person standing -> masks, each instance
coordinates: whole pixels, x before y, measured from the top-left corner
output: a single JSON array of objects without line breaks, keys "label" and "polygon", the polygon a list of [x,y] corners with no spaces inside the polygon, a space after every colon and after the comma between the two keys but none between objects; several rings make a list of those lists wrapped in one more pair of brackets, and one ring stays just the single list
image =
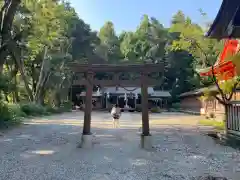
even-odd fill
[{"label": "person standing", "polygon": [[115,128],[120,127],[119,120],[119,119],[121,115],[121,108],[117,105],[119,104],[115,104],[112,109],[111,112],[111,114],[113,118],[113,128]]}]

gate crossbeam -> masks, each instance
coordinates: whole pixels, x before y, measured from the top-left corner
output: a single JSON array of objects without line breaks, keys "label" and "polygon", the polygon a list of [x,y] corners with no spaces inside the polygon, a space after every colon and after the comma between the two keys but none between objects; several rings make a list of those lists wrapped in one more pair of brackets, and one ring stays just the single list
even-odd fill
[{"label": "gate crossbeam", "polygon": [[[142,104],[142,127],[141,146],[144,148],[152,148],[151,141],[151,137],[149,127],[148,101],[148,92],[147,90],[148,86],[160,85],[161,80],[156,80],[149,78],[149,74],[156,72],[163,72],[164,68],[163,63],[155,64],[123,64],[119,65],[109,64],[80,64],[74,63],[69,66],[76,73],[85,73],[85,78],[81,80],[74,80],[74,85],[86,85],[86,99],[84,117],[84,124],[82,138],[82,147],[88,147],[92,145],[89,141],[91,134],[91,121],[92,101],[92,97],[93,85],[110,86],[115,86],[119,85],[124,86],[141,86]],[[119,75],[124,72],[133,72],[140,73],[141,75],[140,79],[134,80],[120,80]],[[115,73],[114,80],[98,80],[94,78],[94,74],[99,72],[111,72]]]}]

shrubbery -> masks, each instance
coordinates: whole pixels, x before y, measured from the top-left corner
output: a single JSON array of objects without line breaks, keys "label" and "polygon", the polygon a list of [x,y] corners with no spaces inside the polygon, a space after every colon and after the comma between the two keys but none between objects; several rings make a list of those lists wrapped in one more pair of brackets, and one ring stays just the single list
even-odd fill
[{"label": "shrubbery", "polygon": [[181,106],[180,103],[173,103],[172,106],[172,108],[176,109],[180,109]]},{"label": "shrubbery", "polygon": [[162,112],[160,108],[161,107],[156,107],[158,106],[151,108],[151,112],[154,113],[161,113]]},{"label": "shrubbery", "polygon": [[38,116],[56,114],[66,112],[70,112],[72,107],[71,103],[67,102],[64,102],[60,107],[44,106],[39,105],[34,103],[14,104],[10,104],[3,101],[0,101],[0,128],[5,128],[11,126],[11,125],[20,124],[23,118],[25,117],[34,116]]},{"label": "shrubbery", "polygon": [[21,121],[21,117],[19,116],[20,112],[17,108],[13,106],[9,106],[7,103],[0,101],[0,128],[4,128],[14,125],[19,124]]},{"label": "shrubbery", "polygon": [[137,112],[141,112],[142,110],[142,106],[138,104],[136,106],[136,110]]},{"label": "shrubbery", "polygon": [[27,116],[31,116],[46,115],[47,113],[46,108],[40,105],[33,103],[29,103],[25,104],[22,104],[20,105],[21,111],[25,113]]}]

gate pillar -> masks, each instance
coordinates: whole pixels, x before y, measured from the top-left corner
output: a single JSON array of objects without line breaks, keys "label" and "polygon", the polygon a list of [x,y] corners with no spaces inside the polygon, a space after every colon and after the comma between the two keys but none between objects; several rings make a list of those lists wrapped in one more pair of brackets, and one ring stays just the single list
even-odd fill
[{"label": "gate pillar", "polygon": [[88,71],[86,74],[86,80],[87,78],[86,85],[86,99],[85,103],[84,118],[84,124],[83,129],[82,138],[80,146],[83,148],[91,148],[93,144],[93,136],[91,132],[91,120],[92,102],[93,84],[93,80],[94,74],[92,71]]},{"label": "gate pillar", "polygon": [[152,144],[151,137],[149,130],[149,117],[148,100],[148,85],[147,78],[148,74],[144,72],[142,72],[141,77],[141,85],[142,103],[142,129],[141,140],[140,144],[142,148],[146,149],[150,149],[152,148]]}]

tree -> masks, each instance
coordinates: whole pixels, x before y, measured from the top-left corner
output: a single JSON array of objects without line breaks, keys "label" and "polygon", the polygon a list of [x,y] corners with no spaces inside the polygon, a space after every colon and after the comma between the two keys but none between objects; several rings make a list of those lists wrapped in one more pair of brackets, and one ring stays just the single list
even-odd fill
[{"label": "tree", "polygon": [[62,82],[54,88],[55,93],[60,92],[61,87],[65,82],[69,82],[72,77],[72,73],[68,69],[66,65],[71,61],[73,57],[81,61],[82,57],[86,59],[86,55],[93,51],[94,47],[93,46],[97,38],[95,33],[91,32],[90,26],[86,24],[80,19],[79,19],[74,9],[69,4],[64,2],[60,3],[54,0],[48,1],[43,0],[37,1],[30,1],[24,0],[21,5],[21,7],[16,15],[13,26],[15,34],[22,31],[21,36],[20,43],[15,43],[10,52],[11,58],[13,61],[12,66],[16,76],[19,70],[24,83],[26,91],[30,101],[34,101],[38,103],[43,103],[46,92],[52,89],[53,81]]},{"label": "tree", "polygon": [[136,30],[136,32],[125,32],[120,35],[121,39],[121,43],[120,47],[121,51],[124,56],[125,60],[131,61],[134,62],[139,62],[141,63],[146,60],[150,60],[153,62],[159,61],[159,60],[164,58],[165,54],[165,47],[168,41],[168,32],[158,20],[154,18],[153,17],[149,19],[148,15],[144,15],[141,20],[140,24]]},{"label": "tree", "polygon": [[171,91],[171,93],[174,99],[175,99],[182,93],[188,91],[193,90],[196,86],[195,82],[193,82],[195,77],[194,76],[195,72],[193,67],[194,65],[194,57],[190,56],[188,52],[183,50],[178,50],[176,51],[170,51],[167,56],[166,61],[167,61],[166,66],[165,74],[164,74],[166,79],[165,80],[164,88],[172,90]]},{"label": "tree", "polygon": [[179,10],[175,15],[173,15],[171,22],[172,25],[184,24],[186,20],[185,13],[184,15],[183,11]]},{"label": "tree", "polygon": [[[225,123],[225,126],[227,126],[227,123],[226,122],[228,113],[227,110],[227,106],[231,104],[232,98],[238,87],[239,89],[240,80],[240,76],[238,76],[238,75],[230,79],[226,80],[223,81],[224,74],[215,74],[214,71],[214,66],[211,66],[211,75],[210,79],[214,84],[217,88],[217,91],[213,92],[211,92],[207,89],[205,90],[204,95],[205,98],[214,97],[219,103],[223,105],[225,111],[224,115],[225,115],[224,119]],[[240,54],[238,53],[234,55],[226,58],[229,58],[226,60],[232,61],[236,66],[237,75],[239,72],[239,60]],[[225,127],[226,132],[227,134],[227,127]]]},{"label": "tree", "polygon": [[122,54],[121,56],[120,45],[119,40],[115,33],[114,26],[112,22],[109,21],[104,24],[104,25],[100,30],[98,36],[100,40],[100,44],[97,48],[96,51],[98,55],[104,59],[109,63],[117,63],[121,60]]},{"label": "tree", "polygon": [[192,22],[190,18],[185,16],[182,12],[178,12],[177,14],[173,16],[172,24],[169,31],[172,33],[174,33],[175,37],[172,42],[171,46],[172,50],[177,50],[182,49],[187,51],[192,54],[192,56],[196,59],[195,66],[197,68],[205,68],[209,66],[209,65],[213,65],[217,59],[221,50],[223,46],[223,43],[216,40],[211,39],[204,37],[204,33],[205,33],[201,26]]},{"label": "tree", "polygon": [[135,37],[134,32],[125,32],[121,34],[120,35],[120,41],[121,39],[120,46],[120,50],[123,55],[125,61],[132,61],[136,60],[137,56],[136,57],[136,52],[134,50],[135,45],[136,41],[135,43],[136,38]]}]

